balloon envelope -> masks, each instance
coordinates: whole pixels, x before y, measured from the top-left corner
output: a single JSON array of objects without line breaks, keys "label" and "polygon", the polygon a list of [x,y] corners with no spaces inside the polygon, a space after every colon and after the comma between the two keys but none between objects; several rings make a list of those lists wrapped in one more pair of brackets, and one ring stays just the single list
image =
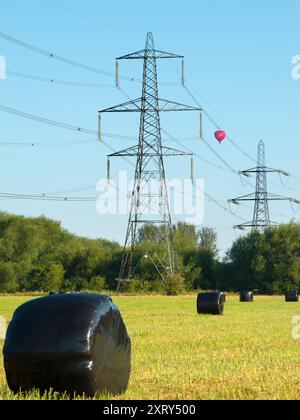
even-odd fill
[{"label": "balloon envelope", "polygon": [[226,132],[221,130],[219,130],[215,132],[215,137],[219,143],[223,142],[226,138]]}]

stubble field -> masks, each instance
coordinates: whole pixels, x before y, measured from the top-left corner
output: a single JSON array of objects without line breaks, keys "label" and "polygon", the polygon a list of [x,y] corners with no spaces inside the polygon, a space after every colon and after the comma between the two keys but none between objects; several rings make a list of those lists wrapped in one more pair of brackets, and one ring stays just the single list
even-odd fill
[{"label": "stubble field", "polygon": [[[292,338],[292,318],[300,314],[300,304],[295,303],[287,304],[282,297],[256,297],[254,303],[239,303],[238,296],[228,296],[224,316],[197,316],[195,304],[196,296],[189,295],[176,297],[154,296],[114,296],[113,300],[119,307],[132,340],[132,373],[128,391],[115,399],[300,399],[300,342]],[[47,395],[40,395],[35,391],[25,395],[13,395],[7,388],[2,359],[2,351],[3,341],[0,340],[0,399],[47,399],[72,398],[66,395],[62,396],[52,392]],[[0,314],[9,321],[16,308],[31,297],[4,296],[0,298]]]}]

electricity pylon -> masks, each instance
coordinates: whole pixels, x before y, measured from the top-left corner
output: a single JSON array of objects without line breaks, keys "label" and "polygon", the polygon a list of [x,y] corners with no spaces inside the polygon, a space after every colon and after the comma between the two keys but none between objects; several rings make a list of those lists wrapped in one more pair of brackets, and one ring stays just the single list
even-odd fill
[{"label": "electricity pylon", "polygon": [[257,167],[245,170],[240,172],[241,175],[248,177],[252,174],[256,174],[256,190],[254,193],[233,199],[228,202],[238,205],[242,202],[251,201],[249,202],[254,202],[254,210],[252,222],[247,222],[234,227],[243,230],[246,228],[250,228],[254,231],[262,232],[267,228],[273,225],[277,225],[277,223],[270,220],[269,203],[271,201],[288,201],[299,204],[299,200],[270,193],[268,193],[267,182],[267,173],[277,173],[286,176],[290,176],[286,171],[270,168],[266,166],[266,158],[264,142],[261,140],[258,145]]},{"label": "electricity pylon", "polygon": [[[143,60],[143,78],[142,97],[104,110],[98,114],[113,112],[140,112],[139,144],[113,154],[108,158],[120,156],[137,156],[131,207],[122,260],[118,281],[118,290],[123,282],[131,281],[140,262],[141,257],[136,248],[141,242],[141,235],[143,243],[155,240],[164,250],[163,254],[151,253],[145,248],[142,256],[150,259],[164,282],[168,275],[173,275],[179,272],[177,255],[175,249],[173,228],[170,214],[164,164],[164,156],[184,156],[192,154],[162,146],[161,135],[160,112],[181,111],[201,111],[201,109],[158,98],[157,59],[183,59],[184,57],[155,49],[152,33],[147,33],[145,49],[116,58],[116,83],[119,87],[118,74],[118,61],[123,60]],[[158,191],[152,191],[148,184],[157,181]],[[158,210],[155,215],[149,210],[155,202]]]}]

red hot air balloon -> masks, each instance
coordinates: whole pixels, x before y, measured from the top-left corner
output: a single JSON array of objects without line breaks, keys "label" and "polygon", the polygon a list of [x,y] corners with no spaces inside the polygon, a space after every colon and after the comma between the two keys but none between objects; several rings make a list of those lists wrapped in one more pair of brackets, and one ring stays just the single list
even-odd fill
[{"label": "red hot air balloon", "polygon": [[226,132],[221,130],[219,130],[215,132],[215,137],[217,141],[221,144],[226,138]]}]

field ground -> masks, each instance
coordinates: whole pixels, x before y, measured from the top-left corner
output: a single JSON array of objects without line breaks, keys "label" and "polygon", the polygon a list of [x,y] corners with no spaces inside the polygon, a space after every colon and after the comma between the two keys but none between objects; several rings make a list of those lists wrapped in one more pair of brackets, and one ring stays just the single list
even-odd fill
[{"label": "field ground", "polygon": [[[162,296],[141,296],[137,297],[115,296],[114,301],[120,308],[132,340],[132,374],[128,390],[122,399],[300,399],[300,341],[293,340],[291,334],[293,317],[300,314],[300,304],[285,304],[283,297],[256,297],[254,304],[240,304],[237,296],[228,296],[224,316],[197,316],[195,305],[195,296],[166,297]],[[10,319],[15,308],[30,298],[12,296],[0,298],[0,314]],[[0,399],[13,398],[6,385],[2,357],[0,361]],[[40,398],[36,392],[25,396],[18,396],[15,398]],[[4,341],[0,342],[1,351]],[[49,398],[58,398],[55,394]]]}]

